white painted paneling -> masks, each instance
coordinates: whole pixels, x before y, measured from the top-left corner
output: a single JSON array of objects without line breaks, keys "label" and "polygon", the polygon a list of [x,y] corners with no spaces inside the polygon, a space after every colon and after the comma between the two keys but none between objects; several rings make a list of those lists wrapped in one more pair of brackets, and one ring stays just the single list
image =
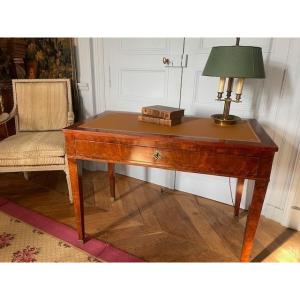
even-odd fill
[{"label": "white painted paneling", "polygon": [[123,38],[119,40],[121,45],[120,47],[122,51],[126,51],[131,52],[135,54],[140,53],[147,53],[152,54],[159,53],[157,54],[165,53],[169,53],[171,40],[170,39],[162,38]]},{"label": "white painted paneling", "polygon": [[[281,220],[283,225],[297,230],[300,230],[300,151],[298,146],[298,153],[295,166],[289,191],[288,197],[286,197],[287,200],[285,204],[285,208],[283,212],[283,216],[281,219],[282,214],[279,214],[279,220]],[[272,215],[269,217],[274,218]],[[271,207],[272,203],[270,203]]]},{"label": "white painted paneling", "polygon": [[92,74],[92,70],[94,62],[93,61],[93,57],[91,57],[91,39],[87,38],[78,38],[76,42],[77,67],[78,77],[78,86],[80,95],[81,105],[82,110],[81,115],[82,118],[87,118],[91,116],[95,115],[95,104],[93,90],[93,83],[94,85]]},{"label": "white painted paneling", "polygon": [[295,229],[300,229],[299,211],[293,210],[292,206],[298,206],[299,197],[297,193],[299,181],[297,171],[298,166],[296,163],[299,156],[300,128],[300,120],[299,116],[300,108],[300,58],[299,54],[300,50],[300,39],[275,39],[272,52],[270,56],[268,75],[273,79],[265,85],[260,104],[259,121],[263,124],[278,146],[279,151],[274,160],[271,180],[266,197],[266,204],[264,207],[264,214],[269,217]]},{"label": "white painted paneling", "polygon": [[162,62],[164,56],[170,57],[175,62],[180,64],[183,44],[183,39],[166,39],[162,38],[156,39],[130,38],[132,39],[116,38],[112,39],[104,39],[105,77],[105,90],[106,110],[140,111],[142,106],[160,104],[178,107],[179,103],[180,81],[181,70],[166,68]]},{"label": "white painted paneling", "polygon": [[[81,119],[87,119],[105,110],[104,91],[104,77],[103,54],[103,39],[79,38],[76,41],[77,67],[78,69],[78,85],[82,110],[81,113]],[[106,170],[106,165],[100,163],[85,161],[84,164],[84,168],[91,170]]]},{"label": "white painted paneling", "polygon": [[77,38],[76,41],[77,67],[78,67],[78,86],[80,93],[82,105],[82,118],[88,118],[97,114],[101,112],[105,111],[104,90],[104,86],[103,43],[103,38]]},{"label": "white painted paneling", "polygon": [[98,114],[105,111],[106,110],[105,101],[105,85],[104,62],[104,50],[103,39],[101,38],[93,38],[91,42],[92,48],[92,66],[93,72],[92,74],[94,90],[94,101],[95,105],[94,106],[96,114]]},{"label": "white painted paneling", "polygon": [[[122,97],[135,98],[133,99],[140,98],[152,99],[155,101],[163,101],[167,96],[167,74],[162,70],[142,70],[126,69],[120,71],[119,76],[120,76],[119,81],[120,86],[119,89],[119,95]],[[136,83],[139,82],[139,84]]]},{"label": "white painted paneling", "polygon": [[[212,47],[219,46],[228,46],[235,45],[236,41],[236,38],[190,38],[186,39],[186,49],[188,49],[192,53],[196,54],[204,53],[209,54]],[[247,46],[254,46],[261,47],[264,53],[265,52],[270,52],[271,50],[271,38],[248,38],[242,37],[241,40],[240,45]]]}]

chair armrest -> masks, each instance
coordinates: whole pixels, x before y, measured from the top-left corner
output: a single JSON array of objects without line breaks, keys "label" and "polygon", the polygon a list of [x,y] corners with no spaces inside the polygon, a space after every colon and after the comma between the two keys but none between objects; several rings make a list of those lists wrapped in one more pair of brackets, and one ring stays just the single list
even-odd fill
[{"label": "chair armrest", "polygon": [[0,119],[0,125],[2,125],[6,123],[10,120],[16,116],[16,109],[15,109],[8,115],[8,119],[7,117],[6,119],[1,121]]}]

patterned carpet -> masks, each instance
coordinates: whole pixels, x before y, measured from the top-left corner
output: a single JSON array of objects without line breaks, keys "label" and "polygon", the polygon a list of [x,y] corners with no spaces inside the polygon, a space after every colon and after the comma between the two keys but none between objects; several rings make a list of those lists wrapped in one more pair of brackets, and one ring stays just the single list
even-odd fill
[{"label": "patterned carpet", "polygon": [[83,244],[78,241],[76,231],[72,228],[34,212],[6,199],[0,198],[0,262],[141,262],[142,260],[97,239],[90,238],[87,242]]},{"label": "patterned carpet", "polygon": [[86,262],[90,261],[97,262],[101,260],[79,249],[74,247],[69,244],[50,235],[27,224],[0,211],[0,226],[1,230],[0,235],[0,261],[3,262]]}]

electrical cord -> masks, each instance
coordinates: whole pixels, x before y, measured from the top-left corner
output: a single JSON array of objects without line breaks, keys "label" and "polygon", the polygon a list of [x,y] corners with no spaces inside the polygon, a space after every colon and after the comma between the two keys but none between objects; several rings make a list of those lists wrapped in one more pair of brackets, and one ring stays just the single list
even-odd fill
[{"label": "electrical cord", "polygon": [[230,191],[231,199],[233,207],[234,206],[234,202],[232,192],[231,182],[231,178],[229,176],[228,179]]}]

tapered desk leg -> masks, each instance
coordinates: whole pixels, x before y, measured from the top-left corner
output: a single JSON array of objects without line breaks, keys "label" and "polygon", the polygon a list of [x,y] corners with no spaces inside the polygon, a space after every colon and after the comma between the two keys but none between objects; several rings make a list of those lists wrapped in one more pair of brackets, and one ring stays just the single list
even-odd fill
[{"label": "tapered desk leg", "polygon": [[115,171],[114,164],[112,163],[108,163],[108,169],[109,179],[110,189],[110,193],[112,200],[115,200]]},{"label": "tapered desk leg", "polygon": [[68,158],[68,163],[70,179],[74,206],[76,221],[77,232],[80,240],[84,242],[85,238],[84,219],[84,210],[82,192],[82,186],[81,177],[79,174],[78,169],[78,165],[77,160],[70,158]]},{"label": "tapered desk leg", "polygon": [[250,256],[253,245],[254,239],[260,216],[264,200],[268,185],[268,180],[256,180],[255,183],[252,201],[249,209],[247,218],[243,244],[242,249],[240,260],[242,262],[247,262],[250,260]]},{"label": "tapered desk leg", "polygon": [[237,183],[236,192],[235,201],[234,214],[235,216],[239,216],[240,205],[241,201],[242,195],[244,184],[245,179],[238,178]]}]

